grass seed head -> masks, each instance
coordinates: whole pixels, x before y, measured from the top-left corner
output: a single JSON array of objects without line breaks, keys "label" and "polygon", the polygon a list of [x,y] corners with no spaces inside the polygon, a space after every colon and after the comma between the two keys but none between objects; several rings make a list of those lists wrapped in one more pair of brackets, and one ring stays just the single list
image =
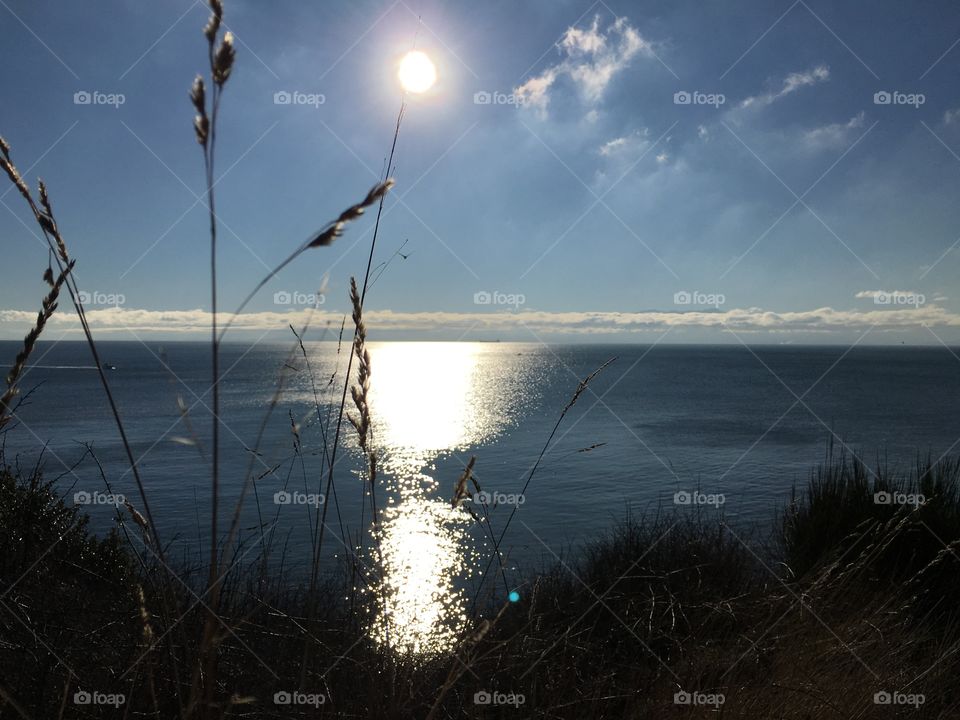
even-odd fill
[{"label": "grass seed head", "polygon": [[233,32],[226,32],[222,41],[215,54],[212,69],[214,82],[221,86],[226,82],[230,75],[235,59],[234,39]]}]

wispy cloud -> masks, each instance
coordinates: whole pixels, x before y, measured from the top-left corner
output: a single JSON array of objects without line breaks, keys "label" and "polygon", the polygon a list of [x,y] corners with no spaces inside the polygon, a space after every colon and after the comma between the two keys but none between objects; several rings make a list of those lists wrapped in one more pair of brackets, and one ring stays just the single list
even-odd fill
[{"label": "wispy cloud", "polygon": [[601,29],[599,16],[595,16],[589,28],[569,27],[557,46],[561,56],[560,61],[547,68],[515,89],[515,93],[524,100],[524,104],[545,113],[550,102],[550,95],[557,81],[565,76],[572,80],[584,101],[590,105],[595,105],[601,100],[607,88],[615,76],[628,66],[632,58],[639,54],[648,57],[654,57],[653,46],[623,17],[618,18],[605,30]]},{"label": "wispy cloud", "polygon": [[603,144],[599,149],[599,154],[604,157],[611,157],[623,154],[634,155],[648,148],[650,144],[649,134],[649,130],[645,128],[626,135],[615,138]]},{"label": "wispy cloud", "polygon": [[845,122],[829,124],[805,131],[803,137],[805,145],[811,149],[817,150],[835,147],[843,147],[849,144],[851,136],[855,131],[864,127],[865,115],[862,111]]},{"label": "wispy cloud", "polygon": [[914,291],[892,290],[863,290],[856,293],[854,297],[858,299],[875,299],[879,297],[894,295],[901,296],[919,295],[920,293]]},{"label": "wispy cloud", "polygon": [[807,71],[791,73],[782,81],[782,87],[777,91],[748,97],[741,102],[741,108],[759,107],[767,106],[784,97],[793,93],[802,88],[827,81],[830,76],[829,68],[823,64]]}]

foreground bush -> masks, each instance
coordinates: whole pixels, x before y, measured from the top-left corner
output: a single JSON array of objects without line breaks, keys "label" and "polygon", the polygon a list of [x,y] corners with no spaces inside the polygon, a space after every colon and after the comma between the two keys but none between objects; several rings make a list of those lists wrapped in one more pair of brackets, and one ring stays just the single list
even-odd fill
[{"label": "foreground bush", "polygon": [[880,465],[873,470],[858,458],[843,455],[829,458],[814,471],[802,493],[794,490],[793,497],[783,516],[780,535],[783,558],[793,576],[799,577],[809,573],[834,552],[838,563],[852,563],[864,549],[863,541],[886,528],[899,527],[898,531],[873,560],[874,580],[899,584],[920,572],[949,545],[960,539],[960,461],[948,458],[936,462],[919,459],[911,469],[893,469]]},{"label": "foreground bush", "polygon": [[[746,532],[728,527],[722,517],[672,512],[624,521],[573,559],[561,561],[547,572],[521,579],[518,603],[497,599],[478,609],[453,657],[415,658],[392,655],[367,640],[361,618],[350,612],[343,580],[332,576],[315,590],[316,619],[307,620],[308,591],[277,578],[264,579],[253,566],[225,582],[217,654],[220,704],[207,710],[213,716],[414,718],[485,717],[651,718],[655,717],[804,718],[945,718],[960,714],[953,678],[960,671],[956,543],[949,540],[956,527],[955,464],[920,465],[915,486],[936,491],[920,509],[874,506],[869,471],[853,462],[822,467],[788,509],[779,531],[785,540],[783,558],[772,557]],[[204,625],[201,588],[180,587],[175,601],[189,610],[181,619],[163,616],[162,568],[137,562],[123,536],[91,537],[82,517],[33,472],[23,479],[7,468],[0,475],[0,579],[9,590],[0,598],[0,706],[4,718],[181,717],[189,688],[193,638]],[[76,704],[73,693],[83,690],[125,694],[121,708]],[[318,656],[305,673],[301,654],[307,634],[315,639]],[[315,704],[276,705],[276,694],[299,692]],[[887,478],[889,491],[914,488],[908,478]],[[943,544],[921,539],[928,526],[943,533]]]}]

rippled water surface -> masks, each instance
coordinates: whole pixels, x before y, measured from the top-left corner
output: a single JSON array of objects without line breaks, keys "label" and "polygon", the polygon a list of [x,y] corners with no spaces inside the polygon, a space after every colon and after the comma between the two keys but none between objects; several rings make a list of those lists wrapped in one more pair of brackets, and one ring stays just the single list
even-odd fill
[{"label": "rippled water surface", "polygon": [[[528,489],[503,544],[507,583],[596,537],[627,512],[642,513],[672,502],[674,492],[697,489],[726,496],[723,511],[732,523],[768,522],[823,455],[828,441],[895,465],[956,450],[960,432],[960,361],[946,348],[863,348],[564,346],[504,343],[371,343],[373,436],[380,468],[375,494],[380,529],[370,550],[371,496],[352,427],[343,423],[343,443],[325,506],[274,503],[277,492],[326,493],[327,466],[321,428],[334,429],[346,358],[335,343],[307,343],[308,362],[288,345],[226,345],[223,350],[222,445],[225,519],[249,475],[257,479],[242,516],[243,549],[253,559],[263,543],[292,574],[306,574],[317,521],[325,518],[324,566],[332,569],[362,536],[367,547],[369,591],[384,607],[372,629],[375,636],[419,653],[450,645],[491,551],[489,530],[451,502],[455,484],[470,456],[477,455],[475,478],[483,490],[501,498],[516,497],[578,381],[612,357],[618,358],[587,389],[565,418]],[[103,343],[103,358],[116,367],[109,373],[163,538],[190,552],[202,552],[209,505],[209,366],[206,344]],[[19,425],[6,436],[7,454],[32,464],[42,449],[47,471],[67,493],[104,490],[97,466],[86,455],[86,443],[102,464],[114,490],[141,504],[84,344],[42,344],[23,386],[34,390],[18,413]],[[91,526],[103,529],[112,524],[112,508],[90,505]],[[490,508],[490,525],[498,535],[512,507]],[[257,439],[280,380],[283,388],[258,448]],[[0,343],[4,358],[16,355],[17,343]]]}]

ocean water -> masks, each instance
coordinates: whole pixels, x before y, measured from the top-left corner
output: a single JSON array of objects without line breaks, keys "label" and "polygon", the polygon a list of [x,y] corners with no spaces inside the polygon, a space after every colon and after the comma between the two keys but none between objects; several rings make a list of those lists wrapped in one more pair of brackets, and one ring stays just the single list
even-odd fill
[{"label": "ocean water", "polygon": [[[498,534],[515,503],[522,503],[501,547],[510,568],[535,569],[571,553],[629,512],[640,514],[673,504],[678,491],[723,497],[722,510],[730,524],[769,524],[824,455],[828,444],[895,466],[958,451],[960,436],[960,361],[948,348],[890,348],[594,345],[549,346],[512,343],[371,343],[373,438],[381,463],[376,495],[386,571],[396,595],[391,617],[410,630],[411,645],[442,645],[443,638],[426,638],[463,610],[459,589],[490,550],[484,530],[451,503],[455,483],[469,457],[476,456],[475,477],[492,504],[491,525]],[[222,346],[221,440],[224,523],[248,476],[256,478],[243,510],[241,528],[253,551],[264,527],[291,567],[305,566],[325,484],[325,454],[320,427],[334,423],[347,354],[333,341],[306,344],[307,361],[287,344]],[[201,552],[209,521],[210,363],[206,343],[102,343],[111,381],[163,540]],[[141,503],[85,343],[41,344],[21,385],[30,393],[6,439],[6,456],[31,465],[42,452],[45,469],[65,494],[106,492],[94,454],[115,492]],[[344,445],[335,465],[335,492],[324,498],[328,531],[325,556],[331,564],[370,522],[369,494],[353,428],[345,421],[341,430]],[[578,381],[614,357],[568,411],[524,495],[517,497]],[[103,529],[114,523],[111,505],[88,504],[92,526]],[[13,359],[19,344],[4,341],[0,355]],[[437,605],[428,598],[455,598]]]}]

